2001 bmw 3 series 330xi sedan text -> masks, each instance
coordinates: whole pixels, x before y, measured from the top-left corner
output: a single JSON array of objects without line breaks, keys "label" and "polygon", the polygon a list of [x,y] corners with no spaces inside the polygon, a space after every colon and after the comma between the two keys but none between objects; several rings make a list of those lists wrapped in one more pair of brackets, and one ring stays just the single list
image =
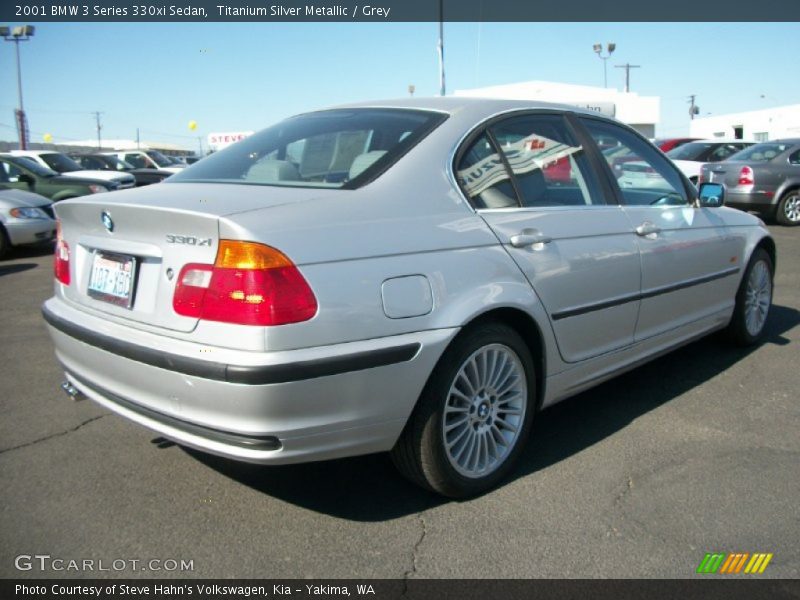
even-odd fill
[{"label": "2001 bmw 3 series 330xi sedan text", "polygon": [[[695,188],[649,141],[612,119],[566,106],[460,98],[433,98],[352,105],[295,116],[188,167],[160,185],[60,202],[55,208],[59,222],[55,264],[55,295],[42,306],[69,391],[82,393],[103,406],[181,444],[245,462],[280,464],[389,451],[399,469],[415,483],[452,497],[467,497],[491,488],[506,476],[520,454],[537,411],[669,350],[720,328],[741,345],[761,339],[772,300],[775,244],[758,218],[724,206],[724,186],[714,183]],[[602,151],[614,147],[638,167],[620,183]]]}]

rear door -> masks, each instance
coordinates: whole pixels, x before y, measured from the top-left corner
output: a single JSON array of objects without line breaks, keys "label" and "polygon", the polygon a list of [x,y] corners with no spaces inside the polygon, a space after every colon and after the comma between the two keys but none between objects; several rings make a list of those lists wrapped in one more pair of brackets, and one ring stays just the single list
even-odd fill
[{"label": "rear door", "polygon": [[636,177],[619,177],[617,190],[634,239],[639,245],[642,266],[641,303],[635,337],[639,341],[691,323],[732,305],[738,281],[736,275],[741,267],[737,261],[742,254],[738,239],[730,234],[720,211],[710,208],[696,208],[688,187],[674,166],[651,144],[625,128],[603,120],[583,116],[580,120],[594,140],[612,140],[631,157],[630,165],[637,165]]},{"label": "rear door", "polygon": [[619,206],[607,204],[603,186],[594,175],[594,168],[563,115],[550,113],[532,113],[505,118],[492,124],[473,138],[460,153],[457,165],[457,175],[463,191],[524,273],[549,315],[562,357],[569,362],[575,362],[632,344],[639,302],[640,272],[638,249],[627,219]]}]

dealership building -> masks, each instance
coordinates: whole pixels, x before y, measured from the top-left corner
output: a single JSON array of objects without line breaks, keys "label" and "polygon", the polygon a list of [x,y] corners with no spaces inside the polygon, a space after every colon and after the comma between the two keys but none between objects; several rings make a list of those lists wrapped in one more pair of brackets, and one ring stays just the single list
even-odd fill
[{"label": "dealership building", "polygon": [[760,110],[722,115],[707,116],[693,119],[690,125],[690,135],[694,137],[709,138],[731,138],[758,141],[764,141],[790,137],[800,137],[800,104],[789,105]]},{"label": "dealership building", "polygon": [[653,96],[641,96],[637,93],[620,91],[612,88],[604,88],[543,81],[530,81],[517,83],[470,89],[456,90],[454,95],[459,96],[537,101],[570,104],[597,111],[615,118],[631,126],[649,139],[655,137],[655,128],[660,118],[660,98]]}]

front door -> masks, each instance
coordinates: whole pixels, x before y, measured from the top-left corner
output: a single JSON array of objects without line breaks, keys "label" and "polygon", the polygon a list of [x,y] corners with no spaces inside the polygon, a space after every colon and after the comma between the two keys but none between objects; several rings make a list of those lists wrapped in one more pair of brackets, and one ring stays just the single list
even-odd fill
[{"label": "front door", "polygon": [[609,178],[616,180],[623,209],[640,250],[642,265],[641,303],[635,337],[638,341],[684,326],[732,306],[741,267],[737,260],[741,253],[737,239],[730,233],[716,209],[694,207],[694,201],[676,168],[648,142],[614,123],[583,117],[582,122],[595,140],[611,146],[604,154],[625,155],[621,170],[608,171]]}]

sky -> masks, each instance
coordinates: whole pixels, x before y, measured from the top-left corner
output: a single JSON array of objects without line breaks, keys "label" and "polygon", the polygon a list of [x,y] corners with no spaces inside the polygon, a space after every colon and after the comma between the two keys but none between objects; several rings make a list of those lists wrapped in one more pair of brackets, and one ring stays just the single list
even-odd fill
[{"label": "sky", "polygon": [[[438,23],[361,23],[36,23],[35,37],[21,45],[24,102],[33,141],[41,142],[46,133],[56,142],[96,139],[95,111],[101,111],[102,138],[135,139],[137,127],[142,141],[171,142],[199,151],[199,140],[212,132],[259,130],[295,113],[346,102],[407,96],[409,83],[416,87],[415,96],[438,95]],[[444,29],[446,91],[535,80],[603,86],[603,63],[591,48],[596,43],[616,42],[616,50],[608,61],[608,87],[624,88],[624,70],[613,67],[628,62],[642,67],[631,71],[631,92],[661,97],[661,120],[656,129],[658,137],[686,135],[689,130],[689,94],[695,94],[701,117],[800,103],[800,23],[446,23]],[[13,43],[0,43],[0,140],[16,140],[13,111],[17,104],[16,68]]]}]

